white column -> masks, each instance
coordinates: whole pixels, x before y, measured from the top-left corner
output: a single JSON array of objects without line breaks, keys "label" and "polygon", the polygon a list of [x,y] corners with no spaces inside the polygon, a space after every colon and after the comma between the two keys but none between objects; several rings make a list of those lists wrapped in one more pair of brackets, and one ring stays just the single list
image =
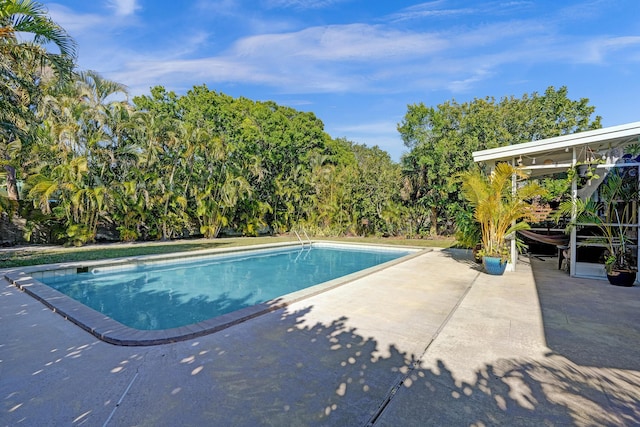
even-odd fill
[{"label": "white column", "polygon": [[[518,252],[516,242],[516,236],[514,236],[510,243],[510,260],[512,261],[507,264],[506,271],[515,271],[518,258]],[[514,173],[512,176],[512,194],[515,195],[517,191],[517,177]],[[512,160],[512,166],[517,167],[516,159],[514,157]],[[515,222],[512,224],[515,225]]]},{"label": "white column", "polygon": [[[637,252],[636,264],[640,263],[640,203],[636,202],[636,222],[638,225],[635,235],[636,235]],[[638,188],[640,188],[640,165],[636,166],[637,171],[638,183]],[[640,278],[636,277],[636,282],[639,282]],[[638,265],[635,266],[638,267]],[[640,142],[640,137],[639,140]]]},{"label": "white column", "polygon": [[[577,246],[577,231],[576,227],[572,227],[570,237],[570,249],[569,247],[570,255],[570,276],[573,277],[576,275],[576,268]],[[571,215],[571,219],[572,223],[575,223],[577,215],[576,207],[575,203],[578,196],[577,193],[577,177],[575,174],[571,184],[571,199],[573,205]],[[573,150],[572,161],[572,167],[575,167],[577,160],[577,156],[576,149],[574,146]]]}]

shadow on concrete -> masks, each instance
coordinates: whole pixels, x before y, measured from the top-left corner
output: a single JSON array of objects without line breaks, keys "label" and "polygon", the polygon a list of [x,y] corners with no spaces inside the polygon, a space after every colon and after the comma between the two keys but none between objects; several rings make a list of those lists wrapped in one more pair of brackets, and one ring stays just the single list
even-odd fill
[{"label": "shadow on concrete", "polygon": [[482,264],[475,261],[472,254],[471,250],[467,249],[447,248],[442,250],[442,253],[446,255],[453,260],[470,268],[479,271],[484,271]]},{"label": "shadow on concrete", "polygon": [[[637,398],[640,392],[640,376],[631,377],[615,371],[601,371],[580,367],[561,357],[553,357],[543,360],[502,360],[478,370],[473,381],[460,382],[441,359],[433,369],[421,366],[417,355],[405,353],[394,346],[382,349],[374,338],[362,336],[347,326],[349,318],[345,317],[326,323],[306,320],[313,310],[309,307],[303,310],[278,313],[277,319],[229,332],[225,339],[211,343],[205,340],[191,342],[189,346],[180,348],[174,356],[179,365],[172,374],[159,375],[160,370],[143,369],[138,383],[113,419],[113,426],[131,422],[134,402],[144,402],[146,412],[143,422],[153,425],[219,425],[275,425],[279,426],[324,425],[334,426],[397,425],[599,425],[608,426],[640,424],[640,415]],[[152,356],[161,363],[169,354],[164,351]],[[160,394],[152,398],[148,396],[150,388]]]},{"label": "shadow on concrete", "polygon": [[[548,333],[554,354],[542,360],[504,359],[478,369],[470,380],[462,381],[447,366],[447,360],[438,360],[436,366],[422,366],[419,354],[410,354],[392,345],[381,348],[376,338],[364,336],[349,325],[349,317],[317,321],[312,305],[301,309],[281,309],[216,334],[178,343],[141,348],[117,347],[99,341],[12,287],[5,287],[0,299],[0,402],[0,419],[3,425],[143,425],[163,426],[188,425],[289,426],[314,425],[342,426],[507,425],[589,425],[615,426],[640,424],[640,374],[602,365],[576,362],[580,344],[588,344],[588,334],[578,334],[565,349],[560,348],[559,329]],[[558,317],[548,285],[539,285],[545,325]]]},{"label": "shadow on concrete", "polygon": [[565,272],[557,269],[557,260],[553,258],[546,261],[532,259],[532,268],[542,312],[545,337],[548,347],[556,354],[564,356],[579,365],[640,371],[640,286],[625,288],[610,285],[606,280],[572,278]]},{"label": "shadow on concrete", "polygon": [[459,381],[440,359],[436,369],[416,369],[405,382],[404,386],[375,425],[386,426],[462,425],[485,426],[493,425],[524,426],[553,426],[586,425],[611,426],[638,425],[640,421],[640,408],[637,397],[640,392],[640,375],[621,372],[595,370],[578,366],[559,356],[553,356],[542,361],[530,360],[503,360],[487,365],[475,372],[475,378],[471,381]]}]

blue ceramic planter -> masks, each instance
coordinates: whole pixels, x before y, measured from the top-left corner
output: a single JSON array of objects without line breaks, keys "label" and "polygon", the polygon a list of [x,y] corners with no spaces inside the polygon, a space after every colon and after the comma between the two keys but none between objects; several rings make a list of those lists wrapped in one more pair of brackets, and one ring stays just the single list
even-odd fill
[{"label": "blue ceramic planter", "polygon": [[485,256],[483,259],[483,265],[485,270],[488,274],[495,275],[502,275],[506,268],[507,262],[498,257],[489,257]]}]

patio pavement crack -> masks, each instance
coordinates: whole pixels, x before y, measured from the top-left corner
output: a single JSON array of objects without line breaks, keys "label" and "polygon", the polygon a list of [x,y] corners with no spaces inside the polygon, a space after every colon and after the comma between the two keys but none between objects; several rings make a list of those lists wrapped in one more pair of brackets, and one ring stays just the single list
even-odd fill
[{"label": "patio pavement crack", "polygon": [[122,403],[127,395],[130,389],[137,378],[139,374],[138,368],[137,370],[136,368],[136,372],[113,409],[109,416],[103,425],[103,427],[107,427],[107,426],[113,417],[116,411]]},{"label": "patio pavement crack", "polygon": [[419,358],[412,362],[406,374],[401,377],[391,388],[376,411],[365,425],[367,427],[374,426],[377,421],[382,415],[391,402],[397,392],[411,375],[417,367],[419,367],[423,359],[429,348],[449,322],[452,317],[468,294],[480,276],[481,272],[478,272],[458,300],[427,344]]}]

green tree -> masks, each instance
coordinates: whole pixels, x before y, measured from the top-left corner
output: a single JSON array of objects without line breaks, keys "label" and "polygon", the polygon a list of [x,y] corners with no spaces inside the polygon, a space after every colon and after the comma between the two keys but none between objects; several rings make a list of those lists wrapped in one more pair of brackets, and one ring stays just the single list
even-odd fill
[{"label": "green tree", "polygon": [[[32,127],[36,124],[33,111],[39,100],[46,85],[56,77],[59,82],[71,77],[75,55],[75,43],[65,30],[51,20],[42,4],[31,0],[0,0],[0,164],[4,168],[8,197],[13,200],[19,200],[17,184],[17,171],[26,157],[33,133]],[[56,46],[57,52],[46,50],[50,46]]]},{"label": "green tree", "polygon": [[549,87],[542,96],[536,93],[518,98],[506,97],[497,102],[492,98],[477,99],[463,104],[454,101],[446,102],[435,107],[428,107],[421,103],[408,106],[408,110],[398,129],[405,144],[411,150],[402,159],[405,182],[403,193],[406,204],[415,215],[416,233],[428,225],[430,235],[453,231],[449,228],[455,223],[456,213],[467,205],[460,196],[460,184],[456,177],[471,166],[473,151],[557,136],[601,127],[599,115],[592,119],[595,109],[587,99],[569,100],[566,87],[557,89]]},{"label": "green tree", "polygon": [[404,182],[402,195],[410,209],[415,233],[420,233],[423,228],[429,225],[429,234],[434,235],[439,234],[438,226],[442,218],[450,220],[450,209],[458,203],[456,195],[457,184],[453,177],[467,168],[471,161],[471,152],[478,147],[477,138],[470,138],[464,131],[465,108],[454,101],[442,104],[435,108],[419,104],[410,106],[404,120],[398,129],[405,143],[412,150],[402,158],[402,167]]},{"label": "green tree", "polygon": [[[218,199],[228,190],[235,188],[224,183],[236,183],[241,191],[232,200],[236,201],[234,206],[225,205],[223,218],[226,223],[248,235],[253,235],[265,224],[275,231],[286,231],[305,216],[311,201],[311,159],[321,155],[329,155],[329,136],[324,132],[322,122],[312,114],[277,105],[273,102],[255,102],[242,97],[236,99],[210,90],[205,86],[196,86],[178,101],[178,111],[183,120],[191,126],[208,130],[211,144],[224,154],[213,158],[204,151],[196,156],[196,164],[202,163],[206,170],[194,175],[198,178],[212,176],[205,185],[211,189],[205,192],[205,197]],[[198,212],[199,222],[204,220],[203,214],[216,216],[200,205]],[[220,206],[219,201],[208,200],[209,207]],[[200,194],[192,190],[192,195]]]},{"label": "green tree", "polygon": [[127,104],[110,98],[119,93],[127,94],[122,86],[104,79],[94,72],[78,74],[75,80],[50,92],[41,102],[38,113],[43,122],[41,136],[32,147],[28,164],[35,175],[28,183],[33,186],[29,195],[35,198],[35,206],[40,207],[43,213],[52,213],[43,197],[51,197],[58,200],[59,205],[51,211],[65,224],[67,237],[75,244],[81,244],[95,239],[99,225],[111,220],[109,213],[114,199],[112,192],[121,177],[117,172],[122,163],[120,145],[122,141],[120,127],[128,112]]},{"label": "green tree", "polygon": [[[52,168],[47,175],[39,174],[32,176],[29,196],[40,209],[46,214],[53,213],[56,217],[65,221],[66,225],[66,237],[73,245],[81,245],[94,239],[101,216],[105,213],[109,195],[108,189],[104,186],[87,186],[87,177],[89,170],[87,159],[82,156],[75,156],[67,163],[60,164]],[[52,201],[55,197],[55,206],[51,206]]]},{"label": "green tree", "polygon": [[184,136],[184,126],[178,121],[166,115],[147,111],[137,113],[136,118],[139,128],[135,135],[135,141],[142,151],[139,164],[140,170],[136,177],[139,182],[143,182],[144,191],[150,199],[146,206],[151,207],[151,213],[147,217],[147,226],[150,236],[166,240],[177,235],[187,226],[188,222],[186,210],[187,204],[187,194],[188,182],[185,186],[185,162],[189,162],[189,157],[192,147],[186,143]]},{"label": "green tree", "polygon": [[353,172],[348,175],[350,179],[344,184],[350,194],[350,201],[347,205],[350,212],[349,216],[354,220],[354,226],[359,234],[394,234],[398,229],[401,218],[390,214],[397,211],[400,200],[401,178],[401,167],[392,161],[388,153],[376,146],[369,147],[344,141],[349,144],[353,155],[353,162],[343,162],[344,167]]},{"label": "green tree", "polygon": [[251,152],[241,150],[239,140],[243,125],[243,101],[209,90],[204,86],[196,86],[184,96],[177,99],[177,110],[187,129],[187,138],[194,151],[188,173],[189,189],[192,216],[196,219],[201,233],[206,237],[211,238],[218,236],[223,227],[234,225],[234,220],[243,220],[246,229],[251,220],[246,214],[242,215],[238,212],[240,208],[251,209],[248,201],[253,193],[251,174],[252,169],[259,175],[260,166]]}]

